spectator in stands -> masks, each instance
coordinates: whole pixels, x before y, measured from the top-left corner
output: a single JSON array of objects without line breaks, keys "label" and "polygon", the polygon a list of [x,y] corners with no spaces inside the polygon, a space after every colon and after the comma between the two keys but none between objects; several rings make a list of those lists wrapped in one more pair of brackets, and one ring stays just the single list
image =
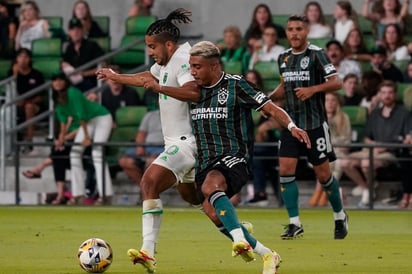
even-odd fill
[{"label": "spectator in stands", "polygon": [[309,21],[309,31],[308,38],[332,38],[333,34],[331,26],[327,23],[321,6],[317,1],[312,1],[307,3],[304,10],[304,14]]},{"label": "spectator in stands", "polygon": [[0,0],[0,56],[5,57],[9,57],[14,49],[14,45],[17,29],[18,22],[15,17],[10,15],[6,2]]},{"label": "spectator in stands", "polygon": [[[104,86],[102,90],[101,104],[107,109],[108,109],[111,114],[114,122],[116,118],[115,113],[120,107],[129,106],[141,105],[142,103],[140,99],[138,94],[134,88],[121,84],[109,79],[106,81],[108,86]],[[111,65],[110,68],[117,73],[121,73],[120,67],[116,65]]]},{"label": "spectator in stands", "polygon": [[51,36],[51,33],[49,31],[49,25],[47,20],[40,18],[40,9],[35,1],[26,1],[21,7],[21,14],[20,23],[17,32],[16,36],[15,49],[17,50],[23,48],[31,49],[33,39],[46,38]]},{"label": "spectator in stands", "polygon": [[376,25],[375,34],[375,38],[378,42],[382,40],[385,27],[388,24],[393,23],[398,24],[403,30],[404,24],[403,20],[404,20],[408,14],[409,6],[409,0],[404,0],[403,4],[398,0],[379,0],[377,1],[365,0],[362,9],[362,16],[371,21]]},{"label": "spectator in stands", "polygon": [[357,15],[350,2],[348,1],[338,1],[335,6],[333,14],[335,20],[334,25],[334,38],[342,44],[343,44],[348,35],[350,30],[358,26]]},{"label": "spectator in stands", "polygon": [[[73,119],[73,117],[68,117],[68,121],[66,127],[60,131],[64,136],[58,136],[65,142],[57,144],[51,148],[50,156],[37,165],[23,172],[24,176],[29,179],[41,178],[42,171],[48,166],[52,165],[55,180],[57,188],[57,194],[55,198],[51,203],[52,205],[66,204],[68,199],[65,195],[66,186],[65,188],[65,178],[66,170],[70,168],[70,162],[69,155],[72,147],[67,142],[73,142],[80,124],[78,120]],[[71,89],[69,80],[67,78],[63,73],[59,73],[52,76],[53,99],[57,106],[58,92],[66,92]]]},{"label": "spectator in stands", "polygon": [[402,30],[398,24],[391,23],[386,25],[383,36],[382,42],[382,46],[386,49],[388,57],[388,61],[394,61],[409,60],[411,59],[409,54],[407,45],[404,43]]},{"label": "spectator in stands", "polygon": [[[351,141],[351,127],[348,115],[341,110],[342,102],[342,97],[337,93],[331,92],[325,94],[325,109],[328,121],[332,145],[348,145]],[[340,180],[342,173],[340,162],[343,157],[348,154],[350,148],[346,147],[334,146],[337,159],[331,163],[331,168],[334,177]],[[328,205],[328,199],[326,193],[319,182],[316,183],[316,188],[309,201],[309,205],[313,207],[316,206],[324,206]]]},{"label": "spectator in stands", "polygon": [[[82,158],[85,148],[95,143],[102,143],[107,142],[111,134],[112,122],[112,118],[108,110],[99,104],[88,100],[78,89],[70,89],[68,90],[57,90],[57,104],[55,108],[57,119],[61,124],[59,136],[56,142],[57,147],[62,146],[64,142],[65,129],[67,126],[69,116],[79,121],[80,127],[74,139],[74,143],[81,143],[81,145],[74,145],[70,153],[71,177],[71,187],[73,198],[70,202],[72,204],[82,204],[85,192],[85,182],[83,170]],[[109,172],[108,165],[103,165],[103,147],[96,145],[92,147],[92,156],[94,167],[96,171],[97,186],[99,194],[99,200],[95,203],[100,204],[106,203],[110,204],[113,193],[111,178]],[[105,194],[107,199],[104,201],[103,188],[103,180],[105,183]]]},{"label": "spectator in stands", "polygon": [[[36,69],[32,67],[32,56],[31,51],[25,48],[21,48],[16,52],[16,56],[12,67],[8,73],[9,76],[16,75],[16,83],[17,95],[22,95],[37,87],[41,86],[45,81],[42,73]],[[19,122],[27,121],[35,116],[40,111],[42,103],[44,99],[44,92],[43,92],[17,102],[17,117]],[[35,126],[32,124],[27,127],[25,140],[29,142],[33,141]],[[33,150],[33,146],[23,147],[23,153],[28,153]]]},{"label": "spectator in stands", "polygon": [[343,79],[343,105],[347,106],[349,105],[356,106],[360,105],[361,102],[363,98],[363,95],[359,93],[359,79],[357,75],[353,73],[348,73]]},{"label": "spectator in stands", "polygon": [[87,1],[83,0],[78,0],[73,4],[72,18],[76,18],[79,19],[82,25],[83,29],[83,33],[85,38],[104,37],[108,36],[108,34],[104,32],[93,18],[90,7]]},{"label": "spectator in stands", "polygon": [[93,88],[98,84],[95,76],[96,66],[83,70],[75,74],[71,74],[75,69],[103,55],[103,51],[97,43],[88,39],[84,38],[83,24],[76,18],[72,18],[69,23],[69,29],[68,33],[70,38],[70,41],[63,55],[63,61],[61,65],[63,71],[68,75],[70,75],[71,82],[79,89],[84,92]]},{"label": "spectator in stands", "polygon": [[403,74],[393,63],[389,62],[388,63],[387,53],[386,49],[384,47],[378,46],[371,52],[372,56],[371,61],[371,69],[380,74],[381,74],[384,80],[391,80],[395,82],[403,82]]},{"label": "spectator in stands", "polygon": [[368,113],[371,113],[373,109],[375,109],[380,103],[379,96],[377,95],[379,87],[383,80],[382,75],[372,70],[364,73],[361,80],[361,85],[363,92],[364,96],[360,104],[360,106],[366,107],[368,109]]},{"label": "spectator in stands", "polygon": [[412,61],[410,61],[407,66],[404,72],[404,83],[412,83]]},{"label": "spectator in stands", "polygon": [[[277,161],[265,159],[259,159],[256,157],[273,157],[273,155],[277,155],[277,146],[263,146],[255,145],[254,150],[253,165],[253,198],[247,201],[246,204],[252,206],[268,206],[267,183],[268,172],[274,180],[278,180],[278,175],[274,172],[276,171]],[[255,143],[264,142],[277,141],[278,139],[275,128],[279,128],[278,123],[274,120],[260,115],[259,123],[255,127]],[[258,90],[263,88],[263,84],[261,76],[256,70],[249,70],[245,75],[245,79],[257,86]],[[273,183],[277,185],[277,182]]]},{"label": "spectator in stands", "polygon": [[[401,172],[402,192],[403,194],[398,206],[403,209],[408,208],[412,209],[412,183],[410,174],[412,167],[412,157],[410,149],[404,149],[402,157],[406,157],[407,159],[400,162]],[[412,144],[412,126],[410,123],[409,129],[409,133],[405,137],[403,141],[404,144]],[[410,117],[408,122],[412,123],[412,117]]]},{"label": "spectator in stands", "polygon": [[242,64],[242,72],[246,70],[248,66],[250,58],[250,54],[247,49],[242,42],[242,38],[240,30],[237,26],[229,26],[224,29],[223,38],[223,43],[220,43],[217,45],[221,51],[221,60],[224,64],[231,61],[240,61]]},{"label": "spectator in stands", "polygon": [[151,10],[153,6],[154,2],[154,0],[135,0],[134,4],[131,6],[128,12],[128,17],[139,16],[147,16],[151,15]]},{"label": "spectator in stands", "polygon": [[[164,142],[160,119],[160,110],[153,110],[146,113],[139,127],[135,140],[139,145],[135,147],[128,148],[119,160],[119,165],[132,181],[134,181],[139,187],[141,178],[145,169],[159,154],[163,152],[164,148]],[[143,143],[150,143],[154,145],[143,146]]]},{"label": "spectator in stands", "polygon": [[344,53],[343,46],[336,40],[330,40],[326,45],[326,53],[332,63],[336,69],[339,77],[342,81],[348,73],[356,74],[357,77],[360,78],[362,77],[362,71],[361,67],[357,61],[351,60],[345,58]]},{"label": "spectator in stands", "polygon": [[253,52],[253,49],[262,47],[262,41],[261,41],[264,28],[270,25],[275,25],[277,32],[279,38],[283,38],[286,37],[285,31],[283,27],[279,25],[273,23],[273,19],[271,11],[268,5],[264,4],[260,4],[255,7],[253,13],[252,20],[248,27],[244,36],[244,40],[245,40],[250,51]]},{"label": "spectator in stands", "polygon": [[343,44],[344,52],[346,58],[357,61],[370,61],[371,57],[367,49],[361,32],[359,28],[355,28],[351,30],[350,30]]},{"label": "spectator in stands", "polygon": [[[402,106],[396,104],[396,96],[397,90],[396,83],[385,79],[379,87],[379,95],[382,105],[374,109],[368,117],[365,128],[365,132],[364,144],[390,143],[400,143],[409,131],[409,112]],[[350,153],[346,158],[342,159],[341,164],[342,169],[345,174],[362,189],[362,197],[358,207],[366,207],[373,198],[370,196],[367,179],[369,175],[370,164],[369,159],[369,149],[365,148],[360,151]],[[374,172],[378,169],[389,165],[396,162],[396,151],[393,149],[382,147],[373,148],[374,162]]]},{"label": "spectator in stands", "polygon": [[276,29],[273,25],[264,28],[262,39],[263,43],[261,48],[257,49],[254,49],[249,65],[249,69],[253,69],[255,64],[260,61],[267,61],[274,62],[274,65],[277,65],[277,60],[279,56],[285,49],[283,46],[277,44],[278,40],[278,37]]}]

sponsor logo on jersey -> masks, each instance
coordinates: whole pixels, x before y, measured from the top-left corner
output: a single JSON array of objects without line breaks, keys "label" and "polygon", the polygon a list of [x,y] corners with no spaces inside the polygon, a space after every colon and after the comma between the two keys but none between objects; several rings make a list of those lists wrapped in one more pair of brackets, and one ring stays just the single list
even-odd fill
[{"label": "sponsor logo on jersey", "polygon": [[286,82],[305,81],[309,81],[310,79],[310,72],[305,70],[303,71],[287,71],[282,73],[283,80]]},{"label": "sponsor logo on jersey", "polygon": [[227,119],[228,117],[228,111],[227,107],[211,107],[207,108],[199,108],[193,109],[190,111],[192,120],[209,119]]},{"label": "sponsor logo on jersey", "polygon": [[168,74],[166,71],[163,76],[162,82],[164,83],[162,84],[166,84],[168,78]]}]

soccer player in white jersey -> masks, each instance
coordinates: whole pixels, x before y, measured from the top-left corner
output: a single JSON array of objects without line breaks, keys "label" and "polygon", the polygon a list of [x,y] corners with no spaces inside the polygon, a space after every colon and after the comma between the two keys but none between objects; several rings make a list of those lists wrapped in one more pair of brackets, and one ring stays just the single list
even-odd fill
[{"label": "soccer player in white jersey", "polygon": [[[200,204],[196,195],[194,183],[194,168],[196,160],[196,142],[192,132],[188,103],[177,100],[169,96],[159,93],[159,102],[162,126],[165,144],[165,149],[147,169],[144,174],[140,184],[143,201],[142,232],[143,242],[140,250],[132,249],[128,250],[128,254],[133,262],[141,264],[149,274],[154,272],[156,263],[154,255],[162,218],[163,208],[159,194],[175,185],[184,200],[194,205]],[[156,62],[149,71],[132,74],[118,74],[107,68],[101,69],[96,72],[98,79],[103,80],[109,79],[126,85],[143,86],[148,78],[152,78],[162,86],[169,86],[181,88],[183,93],[193,90],[193,78],[190,71],[189,60],[190,45],[186,43],[179,45],[178,40],[181,32],[171,21],[187,23],[191,21],[189,17],[191,13],[183,9],[177,9],[169,14],[165,19],[158,20],[149,26],[146,32],[145,41],[149,54]]]}]

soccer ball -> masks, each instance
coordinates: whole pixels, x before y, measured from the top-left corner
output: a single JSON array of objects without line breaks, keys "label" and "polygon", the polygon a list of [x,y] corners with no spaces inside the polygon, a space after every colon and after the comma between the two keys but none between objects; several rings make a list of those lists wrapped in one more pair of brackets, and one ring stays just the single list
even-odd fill
[{"label": "soccer ball", "polygon": [[111,246],[104,240],[97,238],[91,238],[86,240],[79,246],[78,253],[78,258],[81,268],[90,273],[101,273],[107,270],[111,264],[113,259],[113,254]]}]

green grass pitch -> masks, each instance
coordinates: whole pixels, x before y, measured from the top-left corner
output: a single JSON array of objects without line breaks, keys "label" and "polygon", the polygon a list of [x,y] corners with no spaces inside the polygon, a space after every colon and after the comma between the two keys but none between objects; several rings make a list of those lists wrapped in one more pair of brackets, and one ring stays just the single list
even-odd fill
[{"label": "green grass pitch", "polygon": [[[278,273],[283,274],[314,273],[318,274],[351,273],[355,274],[370,273],[412,273],[412,211],[349,211],[350,221],[349,225],[350,233],[345,240],[333,240],[333,225],[331,210],[302,210],[301,215],[305,230],[304,238],[290,241],[281,241],[279,236],[288,220],[284,209],[251,209],[239,208],[238,212],[240,220],[246,220],[254,223],[254,235],[263,243],[279,252],[283,261]],[[77,274],[85,273],[77,263],[77,248],[84,239],[98,237],[110,242],[114,252],[113,264],[105,273],[112,274],[145,273],[141,265],[133,265],[126,255],[127,248],[140,248],[141,238],[141,208],[135,207],[49,207],[5,206],[0,208],[0,274]],[[157,274],[208,274],[212,273],[235,274],[261,273],[262,263],[260,258],[249,264],[244,263],[241,258],[231,258],[231,243],[215,229],[205,216],[197,210],[189,208],[170,208],[166,207],[157,250]]]}]

